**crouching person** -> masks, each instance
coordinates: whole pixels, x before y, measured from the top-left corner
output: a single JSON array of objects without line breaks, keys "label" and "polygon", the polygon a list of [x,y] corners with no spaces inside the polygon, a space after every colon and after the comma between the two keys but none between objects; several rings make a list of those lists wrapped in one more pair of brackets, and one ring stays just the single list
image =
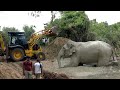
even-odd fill
[{"label": "crouching person", "polygon": [[42,64],[38,58],[33,67],[33,71],[36,78],[37,79],[38,79],[42,78],[42,74],[43,68]]}]

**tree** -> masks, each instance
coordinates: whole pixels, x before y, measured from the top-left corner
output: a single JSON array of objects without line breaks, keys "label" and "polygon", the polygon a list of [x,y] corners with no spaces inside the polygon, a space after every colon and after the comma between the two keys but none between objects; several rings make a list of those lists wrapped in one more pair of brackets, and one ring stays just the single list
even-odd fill
[{"label": "tree", "polygon": [[[28,14],[36,18],[39,17],[40,17],[41,11],[33,11],[29,13]],[[51,13],[51,18],[50,22],[51,24],[54,20],[56,16],[56,13],[60,11],[50,11]]]},{"label": "tree", "polygon": [[56,13],[59,11],[51,11],[51,19],[50,24],[51,22],[51,25],[56,17]]},{"label": "tree", "polygon": [[30,15],[36,18],[40,16],[41,12],[42,11],[31,11],[33,12],[29,12],[28,15]]},{"label": "tree", "polygon": [[3,27],[2,31],[5,33],[10,32],[14,32],[19,31],[19,30],[13,27]]},{"label": "tree", "polygon": [[32,34],[36,31],[33,29],[35,26],[30,26],[30,27],[25,25],[23,28],[23,29],[25,33],[26,39],[29,40],[31,35]]},{"label": "tree", "polygon": [[54,26],[57,26],[58,28],[59,36],[66,37],[78,42],[79,41],[87,41],[87,36],[89,25],[89,20],[87,16],[84,11],[62,11],[61,16],[61,18],[60,19],[56,19],[51,23],[47,23],[49,24],[45,27],[50,28]]},{"label": "tree", "polygon": [[3,27],[2,31],[5,39],[6,41],[7,44],[9,41],[8,32],[19,32],[19,30],[13,27]]},{"label": "tree", "polygon": [[119,48],[120,44],[120,32],[119,34],[120,30],[120,23],[119,22],[112,25],[108,25],[108,23],[107,22],[103,22],[99,23],[95,21],[97,20],[91,20],[90,22],[90,26],[89,31],[90,33],[94,33],[95,34],[90,36],[94,36],[94,40],[99,40],[104,41],[108,43],[117,48]]}]

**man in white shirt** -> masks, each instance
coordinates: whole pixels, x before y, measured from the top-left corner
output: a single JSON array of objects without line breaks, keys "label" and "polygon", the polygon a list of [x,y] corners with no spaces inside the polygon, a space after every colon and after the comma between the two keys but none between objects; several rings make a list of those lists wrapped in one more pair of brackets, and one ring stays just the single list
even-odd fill
[{"label": "man in white shirt", "polygon": [[34,67],[33,71],[34,69],[34,74],[36,78],[36,79],[40,79],[40,78],[42,74],[42,62],[41,64],[40,60],[37,59],[36,64],[35,62]]}]

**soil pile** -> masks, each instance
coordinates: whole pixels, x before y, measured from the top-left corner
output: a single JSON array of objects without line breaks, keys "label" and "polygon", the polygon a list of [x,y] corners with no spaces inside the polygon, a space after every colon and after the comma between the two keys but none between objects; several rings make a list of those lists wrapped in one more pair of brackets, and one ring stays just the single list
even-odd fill
[{"label": "soil pile", "polygon": [[61,73],[62,74],[56,74],[58,73],[51,72],[44,70],[43,73],[43,79],[69,79],[66,75]]},{"label": "soil pile", "polygon": [[57,57],[58,54],[60,50],[63,46],[64,45],[68,42],[69,39],[61,37],[58,37],[50,43],[45,49],[46,58],[49,59],[55,59],[53,58]]},{"label": "soil pile", "polygon": [[[10,62],[8,63],[4,62],[0,62],[0,79],[24,79],[23,73],[21,72],[23,72],[22,69],[22,62]],[[60,74],[48,71],[49,70],[43,70],[43,79],[70,79],[64,74]],[[35,78],[34,74],[33,77],[34,78]]]},{"label": "soil pile", "polygon": [[20,65],[16,63],[11,62],[13,63],[0,62],[0,79],[22,79],[23,77],[22,73],[22,69]]}]

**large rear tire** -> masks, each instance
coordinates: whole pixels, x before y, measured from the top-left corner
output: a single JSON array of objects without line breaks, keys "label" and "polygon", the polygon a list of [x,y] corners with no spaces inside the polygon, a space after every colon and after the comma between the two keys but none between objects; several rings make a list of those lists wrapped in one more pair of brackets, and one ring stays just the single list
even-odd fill
[{"label": "large rear tire", "polygon": [[24,58],[25,54],[23,49],[21,48],[14,48],[11,52],[10,56],[12,60],[18,62],[16,61],[20,61]]},{"label": "large rear tire", "polygon": [[41,60],[45,60],[46,58],[44,53],[43,52],[39,52],[37,55],[37,58]]}]

